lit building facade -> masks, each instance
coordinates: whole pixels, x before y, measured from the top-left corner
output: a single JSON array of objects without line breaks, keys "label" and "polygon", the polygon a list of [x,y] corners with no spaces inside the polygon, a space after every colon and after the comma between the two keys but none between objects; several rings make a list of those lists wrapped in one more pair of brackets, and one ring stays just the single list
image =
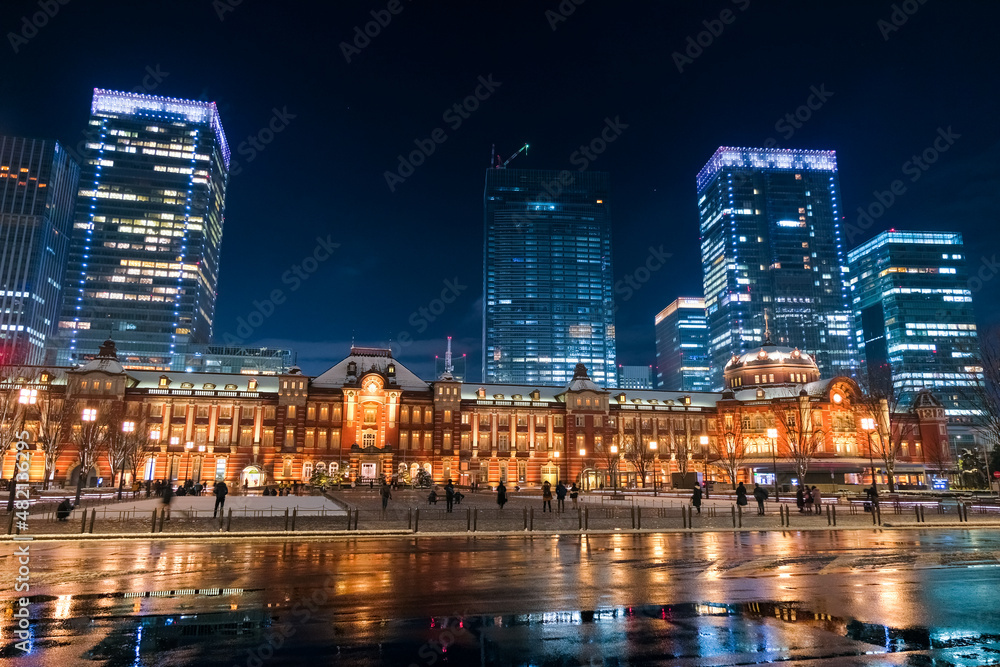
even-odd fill
[{"label": "lit building facade", "polygon": [[854,323],[857,344],[866,367],[890,365],[895,389],[910,398],[924,388],[932,389],[945,405],[949,417],[963,419],[971,418],[973,407],[968,404],[967,389],[976,383],[978,342],[964,246],[961,234],[948,232],[911,232],[895,230],[884,232],[849,252]]},{"label": "lit building facade", "polygon": [[531,170],[489,169],[485,185],[483,377],[489,383],[561,384],[569,381],[578,362],[586,364],[596,381],[609,386],[615,384],[615,346],[609,174],[605,173]]},{"label": "lit building facade", "polygon": [[293,364],[293,354],[291,350],[262,347],[258,348],[236,347],[221,345],[198,345],[189,347],[185,354],[184,368],[186,372],[201,372],[230,373],[252,375],[276,375],[286,373]]},{"label": "lit building facade", "polygon": [[654,389],[653,369],[651,366],[631,365],[623,365],[619,364],[617,367],[617,388],[624,389]]},{"label": "lit building facade", "polygon": [[657,314],[654,320],[656,355],[656,387],[662,389],[678,389],[684,391],[710,391],[713,387],[711,379],[711,360],[708,347],[709,326],[703,298],[680,297]]},{"label": "lit building facade", "polygon": [[66,276],[66,294],[59,325],[57,364],[78,364],[110,334],[119,342],[119,353],[126,368],[157,370],[183,369],[185,348],[190,344],[207,344],[212,337],[230,153],[215,103],[185,100],[95,89]]},{"label": "lit building facade", "polygon": [[4,250],[0,255],[0,348],[3,362],[39,364],[45,361],[45,349],[55,329],[63,296],[63,278],[72,226],[74,205],[79,175],[79,167],[57,141],[0,136],[0,246]]},{"label": "lit building facade", "polygon": [[770,317],[770,330],[776,343],[812,350],[824,376],[854,375],[856,364],[847,281],[847,264],[840,221],[842,211],[835,151],[720,147],[697,176],[697,184],[705,303],[710,324],[709,343],[715,388],[722,387],[721,372],[731,353],[762,344],[766,312]]},{"label": "lit building facade", "polygon": [[[106,341],[97,357],[78,368],[37,368],[0,379],[0,386],[14,397],[22,387],[38,396],[24,417],[31,443],[37,439],[37,409],[68,397],[66,440],[49,474],[55,483],[73,485],[81,471],[70,433],[87,409],[98,419],[123,404],[136,432],[149,434],[133,475],[139,479],[222,480],[240,487],[287,481],[307,481],[318,470],[364,481],[383,477],[412,478],[423,468],[440,484],[451,478],[457,483],[540,485],[544,481],[570,480],[586,487],[668,484],[697,475],[725,483],[731,479],[723,453],[732,450],[740,454],[733,472],[738,480],[767,482],[776,468],[780,483],[790,483],[795,474],[787,455],[789,412],[804,405],[821,438],[805,481],[820,484],[870,484],[871,472],[856,383],[847,377],[820,380],[814,361],[803,353],[791,362],[793,349],[764,346],[736,359],[726,371],[730,389],[723,393],[609,389],[594,383],[581,363],[564,386],[468,383],[446,378],[425,382],[393,358],[389,349],[353,347],[347,357],[317,377],[306,377],[296,367],[276,376],[126,370],[117,358],[113,342]],[[925,456],[947,438],[946,418],[930,398],[927,410],[895,416],[895,424],[912,423],[896,467],[899,483],[919,484],[925,476]],[[30,480],[41,481],[46,473],[44,455],[30,457]],[[87,476],[88,482],[112,477],[104,459]],[[15,460],[12,452],[3,462],[0,475],[9,478]],[[804,374],[806,382],[795,382],[789,373]],[[770,428],[778,429],[777,439],[767,436]],[[645,453],[642,465],[632,452]]]}]

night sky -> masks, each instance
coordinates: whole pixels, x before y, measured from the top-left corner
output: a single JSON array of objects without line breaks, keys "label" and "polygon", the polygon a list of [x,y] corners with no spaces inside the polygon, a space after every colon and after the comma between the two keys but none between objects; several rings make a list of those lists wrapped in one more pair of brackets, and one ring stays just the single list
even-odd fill
[{"label": "night sky", "polygon": [[[1000,60],[1000,3],[930,0],[809,3],[732,0],[704,2],[410,2],[263,3],[246,0],[179,0],[159,3],[7,0],[0,11],[4,68],[0,78],[0,133],[55,138],[76,147],[87,120],[93,87],[130,90],[145,86],[149,94],[217,101],[235,160],[228,194],[215,339],[293,347],[305,372],[317,374],[344,356],[352,338],[360,345],[386,345],[401,338],[414,341],[396,348],[398,359],[426,378],[451,334],[458,354],[468,353],[471,380],[479,379],[481,333],[483,186],[493,143],[505,159],[526,141],[532,148],[511,163],[512,168],[577,169],[581,158],[572,154],[599,136],[608,121],[620,123],[620,134],[587,168],[612,173],[615,280],[632,275],[660,245],[674,257],[627,300],[620,300],[617,321],[619,363],[653,364],[653,316],[676,297],[701,295],[695,175],[720,144],[837,150],[846,221],[850,225],[898,178],[907,190],[853,240],[860,242],[887,228],[962,231],[972,272],[993,279],[1000,194],[997,65]],[[447,139],[391,192],[385,175],[439,127]],[[974,296],[980,327],[1000,323],[999,281],[986,280]],[[317,238],[341,245],[296,290],[287,273],[317,248]],[[949,129],[959,137],[916,179],[903,165]],[[261,326],[239,332],[239,322],[276,288],[288,297]],[[457,283],[458,298],[430,323],[421,315],[448,286]],[[482,86],[480,79],[492,82],[467,118],[447,111]],[[374,21],[371,11],[389,23],[355,47],[356,28]],[[48,3],[53,14],[37,32],[22,22]],[[813,98],[807,121],[785,121]],[[248,138],[272,139],[258,151]]]}]

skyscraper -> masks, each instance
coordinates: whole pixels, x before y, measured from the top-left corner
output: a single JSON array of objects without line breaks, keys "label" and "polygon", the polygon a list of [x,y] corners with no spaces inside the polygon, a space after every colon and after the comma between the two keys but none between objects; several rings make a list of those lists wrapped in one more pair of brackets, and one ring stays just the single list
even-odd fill
[{"label": "skyscraper", "polygon": [[697,184],[705,303],[710,324],[709,347],[713,369],[713,387],[721,389],[721,371],[734,353],[762,344],[767,311],[772,339],[778,345],[796,347],[814,353],[822,375],[852,375],[856,366],[846,274],[847,267],[840,222],[839,186],[835,151],[720,147],[697,176]]},{"label": "skyscraper", "polygon": [[890,365],[895,389],[911,396],[924,387],[933,389],[950,417],[969,416],[970,406],[962,401],[964,389],[972,385],[978,351],[977,334],[962,235],[956,232],[910,232],[893,230],[884,232],[849,252],[854,323],[858,346],[867,367]]},{"label": "skyscraper", "polygon": [[110,336],[117,341],[120,359],[126,368],[183,369],[187,344],[208,342],[212,334],[230,153],[216,106],[210,103],[95,89],[66,278],[67,291],[60,321],[58,363],[73,364],[95,353],[101,341]]},{"label": "skyscraper", "polygon": [[617,367],[617,388],[621,389],[650,390],[655,388],[653,377],[653,369],[651,366],[633,365],[623,365],[619,364]]},{"label": "skyscraper", "polygon": [[73,218],[73,211],[80,168],[57,141],[0,136],[0,363],[42,364],[45,359],[45,348],[55,329],[63,294],[63,277]]},{"label": "skyscraper", "polygon": [[576,363],[585,363],[594,382],[611,388],[616,383],[612,263],[611,259],[610,180],[607,173],[531,170],[489,169],[485,185],[483,377],[486,382],[562,385],[572,379]]},{"label": "skyscraper", "polygon": [[654,320],[656,351],[656,387],[662,389],[688,391],[710,391],[712,387],[710,359],[708,351],[708,322],[703,298],[680,297],[657,314]]}]

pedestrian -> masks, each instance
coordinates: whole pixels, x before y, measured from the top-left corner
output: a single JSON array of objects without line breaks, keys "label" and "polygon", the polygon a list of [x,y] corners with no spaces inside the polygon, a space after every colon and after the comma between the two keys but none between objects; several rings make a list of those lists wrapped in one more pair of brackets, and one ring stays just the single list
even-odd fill
[{"label": "pedestrian", "polygon": [[145,496],[147,499],[150,498],[152,489],[152,481],[148,479],[145,482]]},{"label": "pedestrian", "polygon": [[431,489],[428,496],[428,504],[436,504],[437,500],[438,500],[438,496],[435,489]]},{"label": "pedestrian", "polygon": [[[169,513],[169,509],[174,493],[171,482],[167,482],[164,486],[162,494],[162,503]],[[169,519],[169,515],[168,513],[167,519]]]},{"label": "pedestrian", "polygon": [[567,488],[560,479],[557,485],[556,490],[557,504],[557,508],[559,512],[565,512],[565,498],[567,494]]},{"label": "pedestrian", "polygon": [[699,515],[700,513],[701,504],[702,498],[702,490],[701,485],[695,484],[692,495],[691,499],[691,503],[697,510]]},{"label": "pedestrian", "polygon": [[384,480],[383,480],[380,493],[381,493],[382,507],[383,512],[386,510],[388,501],[391,499],[391,490],[389,484]]},{"label": "pedestrian", "polygon": [[736,492],[736,499],[737,505],[742,506],[747,506],[747,491],[745,486],[743,482],[740,482],[737,487]]},{"label": "pedestrian", "polygon": [[804,501],[805,513],[809,514],[813,514],[813,506],[814,500],[811,489],[807,484],[804,488]]},{"label": "pedestrian", "polygon": [[798,484],[796,492],[796,504],[800,513],[804,512],[805,501],[805,497],[804,490],[801,484]]},{"label": "pedestrian", "polygon": [[200,496],[203,488],[203,486],[200,482],[196,482],[194,486],[194,495],[199,496]]},{"label": "pedestrian", "polygon": [[224,481],[220,480],[214,486],[213,492],[216,498],[215,504],[215,508],[213,512],[213,519],[220,510],[224,512],[224,506],[226,497],[229,492],[228,487]]},{"label": "pedestrian", "polygon": [[56,514],[58,521],[67,521],[73,508],[71,503],[68,498],[64,498],[57,507]]},{"label": "pedestrian", "polygon": [[811,490],[812,494],[813,502],[816,514],[822,514],[821,501],[821,494],[817,487],[813,486]]},{"label": "pedestrian", "polygon": [[497,503],[500,507],[501,511],[507,502],[507,493],[506,488],[502,481],[498,483],[497,492]]},{"label": "pedestrian", "polygon": [[770,493],[764,488],[755,483],[755,487],[753,491],[753,495],[758,504],[758,515],[764,516],[765,512],[764,503]]},{"label": "pedestrian", "polygon": [[570,497],[572,501],[574,509],[578,508],[578,498],[579,492],[578,488],[574,482],[570,488]]},{"label": "pedestrian", "polygon": [[877,508],[878,504],[878,489],[874,481],[872,485],[869,489],[866,489],[866,493],[871,507],[871,511],[873,511]]},{"label": "pedestrian", "polygon": [[545,481],[542,488],[543,512],[547,511],[552,512],[551,504],[552,496],[552,492],[551,485],[549,481]]},{"label": "pedestrian", "polygon": [[455,490],[451,479],[449,478],[446,482],[445,488],[446,512],[453,512],[453,505],[455,497]]}]

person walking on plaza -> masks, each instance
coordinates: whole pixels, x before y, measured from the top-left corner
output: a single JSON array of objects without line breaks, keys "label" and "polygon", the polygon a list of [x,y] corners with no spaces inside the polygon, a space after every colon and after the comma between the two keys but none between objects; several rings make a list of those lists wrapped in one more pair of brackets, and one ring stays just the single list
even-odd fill
[{"label": "person walking on plaza", "polygon": [[767,490],[755,483],[755,487],[753,491],[753,495],[758,504],[758,515],[764,516],[765,512],[764,503],[769,494]]},{"label": "person walking on plaza", "polygon": [[813,507],[814,499],[810,488],[807,484],[804,488],[804,503],[805,513],[809,514],[813,514]]},{"label": "person walking on plaza", "polygon": [[567,494],[567,488],[560,479],[556,488],[557,508],[559,512],[565,512],[565,498]]},{"label": "person walking on plaza", "polygon": [[506,488],[502,481],[498,483],[497,492],[497,503],[500,507],[501,511],[507,502],[507,493]]},{"label": "person walking on plaza", "polygon": [[816,486],[812,486],[811,493],[816,514],[822,514],[821,501],[821,494]]},{"label": "person walking on plaza", "polygon": [[391,499],[391,490],[389,485],[384,479],[381,486],[380,494],[381,492],[382,508],[383,512],[386,510],[388,501]]},{"label": "person walking on plaza", "polygon": [[697,510],[699,515],[701,511],[702,491],[701,485],[695,484],[693,492],[691,499],[691,503]]},{"label": "person walking on plaza", "polygon": [[796,495],[796,504],[800,513],[804,513],[805,502],[805,498],[804,489],[800,483],[797,488]]},{"label": "person walking on plaza", "polygon": [[545,481],[542,488],[543,512],[547,511],[552,512],[551,504],[552,496],[552,492],[551,485],[549,481]]},{"label": "person walking on plaza", "polygon": [[736,490],[736,499],[737,505],[742,506],[747,506],[747,491],[745,486],[743,482],[740,482]]},{"label": "person walking on plaza", "polygon": [[243,492],[244,496],[248,495],[249,485],[249,478],[245,478],[243,481]]},{"label": "person walking on plaza", "polygon": [[572,501],[574,509],[578,508],[578,498],[579,492],[578,488],[574,482],[570,488],[570,497]]},{"label": "person walking on plaza", "polygon": [[449,478],[446,483],[445,488],[446,512],[453,512],[453,505],[455,497],[455,490],[451,479]]},{"label": "person walking on plaza", "polygon": [[220,480],[214,486],[213,491],[216,499],[215,502],[215,508],[213,512],[213,517],[214,519],[220,510],[224,512],[224,506],[226,497],[229,491],[228,487],[224,481]]}]

